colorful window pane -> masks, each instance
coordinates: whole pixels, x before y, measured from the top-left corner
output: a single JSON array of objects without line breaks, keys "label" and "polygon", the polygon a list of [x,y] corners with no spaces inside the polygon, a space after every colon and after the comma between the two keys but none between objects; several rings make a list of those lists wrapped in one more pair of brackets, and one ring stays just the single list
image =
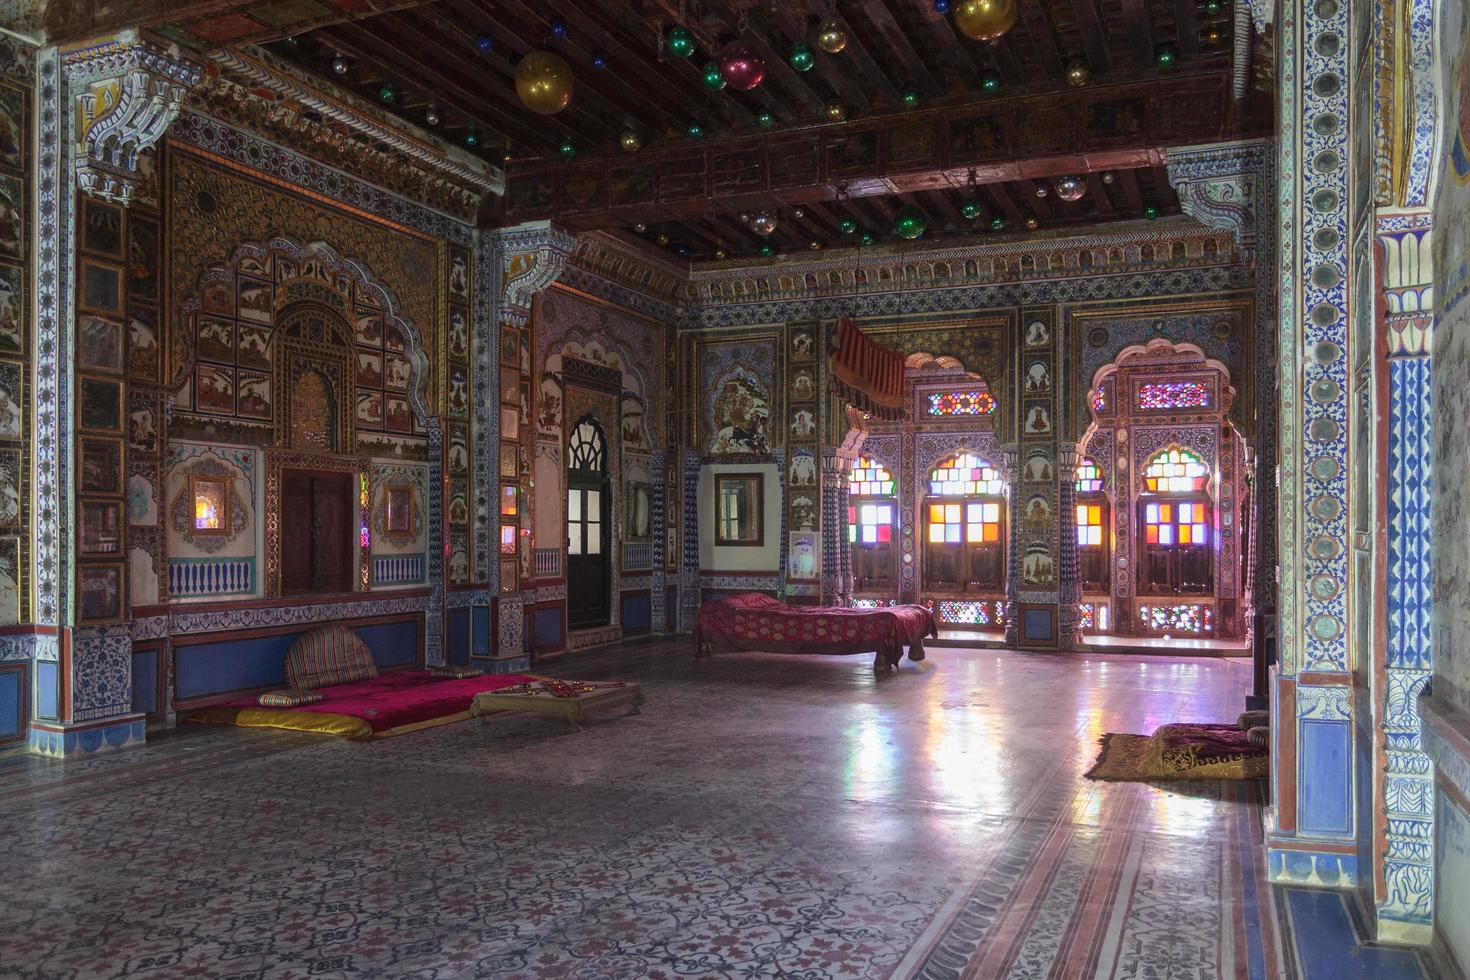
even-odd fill
[{"label": "colorful window pane", "polygon": [[513,525],[501,525],[500,536],[500,552],[503,554],[515,554],[517,550],[516,541],[516,527]]},{"label": "colorful window pane", "polygon": [[977,544],[986,543],[998,543],[1000,539],[1000,507],[998,503],[969,502],[962,504],[929,504],[929,542],[938,544],[943,543],[956,544],[964,542]]},{"label": "colorful window pane", "polygon": [[995,403],[988,391],[981,389],[964,389],[928,394],[927,414],[932,417],[982,416],[992,413],[995,409]]},{"label": "colorful window pane", "polygon": [[1075,479],[1075,486],[1078,493],[1095,493],[1101,490],[1103,481],[1102,472],[1099,466],[1089,458],[1084,458],[1076,468]]},{"label": "colorful window pane", "polygon": [[1139,607],[1140,621],[1144,628],[1153,632],[1183,632],[1199,634],[1213,631],[1213,607],[1202,604],[1178,604],[1176,605],[1144,605]]},{"label": "colorful window pane", "polygon": [[894,494],[895,481],[890,472],[880,464],[865,457],[859,459],[848,472],[848,493],[853,496],[890,496]]},{"label": "colorful window pane", "polygon": [[936,612],[939,620],[945,624],[972,626],[994,626],[1003,624],[1003,602],[999,600],[938,600]]},{"label": "colorful window pane", "polygon": [[953,497],[970,496],[998,496],[1003,493],[1004,485],[997,472],[987,461],[971,453],[961,453],[930,472],[930,493],[935,496]]},{"label": "colorful window pane", "polygon": [[1079,603],[1080,620],[1081,628],[1087,632],[1107,632],[1109,623],[1109,605],[1105,603],[1089,603]]},{"label": "colorful window pane", "polygon": [[848,522],[849,539],[852,544],[871,546],[891,543],[897,507],[891,503],[873,502],[865,502],[848,507]]},{"label": "colorful window pane", "polygon": [[860,598],[853,599],[853,608],[866,609],[875,609],[895,606],[898,604],[896,599]]},{"label": "colorful window pane", "polygon": [[1077,546],[1087,548],[1097,548],[1103,545],[1103,507],[1099,504],[1080,503],[1076,507]]},{"label": "colorful window pane", "polygon": [[1204,381],[1177,381],[1175,382],[1150,382],[1139,384],[1137,391],[1137,407],[1141,410],[1154,410],[1200,408],[1208,407],[1210,403],[1210,392],[1208,384]]},{"label": "colorful window pane", "polygon": [[1100,414],[1106,410],[1107,406],[1106,391],[1100,386],[1092,390],[1089,394],[1090,403],[1092,408],[1095,412]]},{"label": "colorful window pane", "polygon": [[1178,503],[1149,503],[1144,506],[1145,540],[1148,545],[1202,547],[1209,543],[1209,526],[1206,506],[1199,502],[1182,502]]},{"label": "colorful window pane", "polygon": [[1188,450],[1172,448],[1157,454],[1144,470],[1145,488],[1150,492],[1186,493],[1203,491],[1210,472],[1199,458]]}]

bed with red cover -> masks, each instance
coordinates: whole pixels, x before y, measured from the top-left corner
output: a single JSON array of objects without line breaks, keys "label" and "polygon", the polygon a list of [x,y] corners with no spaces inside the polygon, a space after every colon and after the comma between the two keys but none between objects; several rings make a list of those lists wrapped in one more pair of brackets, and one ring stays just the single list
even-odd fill
[{"label": "bed with red cover", "polygon": [[694,636],[696,657],[712,655],[712,645],[718,641],[741,650],[806,654],[850,654],[875,651],[874,669],[898,665],[906,645],[912,661],[924,660],[923,637],[937,637],[937,624],[931,609],[916,604],[867,609],[788,605],[761,593],[743,593],[705,602],[698,611]]}]

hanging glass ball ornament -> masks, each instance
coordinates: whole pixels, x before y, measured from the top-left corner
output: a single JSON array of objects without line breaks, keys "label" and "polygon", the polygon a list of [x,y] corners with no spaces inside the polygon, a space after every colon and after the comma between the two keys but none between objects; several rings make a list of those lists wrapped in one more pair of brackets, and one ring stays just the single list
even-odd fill
[{"label": "hanging glass ball ornament", "polygon": [[1223,7],[1220,0],[1206,0],[1204,7],[1205,13],[1211,16],[1216,16],[1222,11]]},{"label": "hanging glass ball ornament", "polygon": [[1159,68],[1164,69],[1171,69],[1176,65],[1178,57],[1177,51],[1170,45],[1163,45],[1158,50],[1156,54],[1156,63]]},{"label": "hanging glass ball ornament", "polygon": [[698,139],[703,137],[705,132],[702,124],[698,121],[691,121],[686,129],[687,135],[691,138]]},{"label": "hanging glass ball ornament", "polygon": [[692,33],[688,29],[681,26],[675,26],[670,29],[666,36],[666,42],[669,52],[678,58],[688,58],[695,52],[695,40]]},{"label": "hanging glass ball ornament", "polygon": [[757,116],[757,123],[764,128],[770,128],[775,123],[774,115],[768,110],[761,110]]},{"label": "hanging glass ball ornament", "polygon": [[906,205],[899,209],[895,216],[894,233],[901,238],[908,240],[915,240],[924,234],[927,228],[928,218],[924,210],[912,205]]},{"label": "hanging glass ball ornament", "polygon": [[765,76],[766,68],[764,60],[752,45],[743,41],[735,41],[726,45],[722,50],[719,57],[719,70],[724,80],[731,86],[740,91],[749,91],[760,85]]},{"label": "hanging glass ball ornament", "polygon": [[1063,200],[1069,202],[1074,202],[1082,198],[1086,192],[1086,183],[1081,177],[1073,175],[1059,177],[1056,182],[1056,190],[1059,197]]},{"label": "hanging glass ball ornament", "polygon": [[1100,178],[1103,184],[1108,185],[1113,184],[1116,178],[1114,173],[1110,171],[1103,173]]},{"label": "hanging glass ball ornament", "polygon": [[753,215],[750,223],[752,230],[763,237],[767,237],[774,233],[777,227],[776,218],[771,213],[763,211]]},{"label": "hanging glass ball ornament", "polygon": [[751,217],[750,213],[746,212],[741,212],[739,215],[739,220],[743,223],[747,224],[751,221]]},{"label": "hanging glass ball ornament", "polygon": [[576,155],[576,146],[569,138],[563,140],[559,147],[559,152],[563,159],[570,159]]},{"label": "hanging glass ball ornament", "polygon": [[334,72],[339,75],[345,75],[349,70],[350,66],[348,61],[343,55],[339,54],[333,58],[331,65]]},{"label": "hanging glass ball ornament", "polygon": [[437,126],[441,120],[440,111],[436,108],[432,106],[426,109],[424,119],[425,123],[430,126]]},{"label": "hanging glass ball ornament", "polygon": [[723,249],[717,249],[714,254],[715,260],[724,260],[727,256],[727,252]]},{"label": "hanging glass ball ornament", "polygon": [[981,210],[979,203],[973,200],[968,200],[961,206],[961,214],[968,220],[973,220],[979,217]]},{"label": "hanging glass ball ornament", "polygon": [[634,225],[634,229],[637,233],[641,234],[647,231],[647,224],[640,222]]},{"label": "hanging glass ball ornament", "polygon": [[989,223],[991,230],[996,231],[1002,231],[1006,226],[1006,220],[1004,216],[997,215],[992,217]]},{"label": "hanging glass ball ornament", "polygon": [[634,130],[630,128],[623,131],[620,136],[619,141],[621,147],[625,152],[634,153],[641,149],[642,143],[640,135]]},{"label": "hanging glass ball ornament", "polygon": [[655,239],[657,244],[661,246],[665,246],[669,244],[670,239],[667,233],[661,232],[657,234]]},{"label": "hanging glass ball ornament", "polygon": [[686,257],[689,253],[689,247],[685,244],[681,244],[675,246],[675,252],[682,257]]},{"label": "hanging glass ball ornament", "polygon": [[839,223],[839,228],[842,233],[847,234],[853,234],[857,229],[857,222],[851,217],[843,217]]},{"label": "hanging glass ball ornament", "polygon": [[1027,228],[1031,230],[1036,230],[1039,226],[1039,220],[1033,216],[1027,218],[1025,223]]},{"label": "hanging glass ball ornament", "polygon": [[378,95],[381,101],[385,103],[392,103],[396,97],[396,93],[391,85],[383,84],[378,91]]},{"label": "hanging glass ball ornament", "polygon": [[1144,215],[1146,219],[1151,221],[1157,219],[1159,215],[1158,209],[1156,207],[1149,205],[1144,210]]},{"label": "hanging glass ball ornament", "polygon": [[769,244],[764,244],[760,246],[759,252],[764,257],[771,257],[775,255],[775,250],[773,246]]},{"label": "hanging glass ball ornament", "polygon": [[808,242],[808,250],[815,251],[822,249],[822,244],[815,240]]},{"label": "hanging glass ball ornament", "polygon": [[837,54],[844,50],[848,39],[846,31],[842,21],[834,17],[829,17],[819,23],[814,34],[814,40],[817,47],[825,53],[832,54]]},{"label": "hanging glass ball ornament", "polygon": [[875,237],[872,232],[864,230],[860,237],[860,242],[862,246],[871,246],[875,241]]},{"label": "hanging glass ball ornament", "polygon": [[1066,69],[1066,79],[1068,84],[1073,87],[1082,87],[1090,80],[1090,70],[1086,63],[1079,61],[1072,61]]},{"label": "hanging glass ball ornament", "polygon": [[464,138],[464,142],[467,147],[473,148],[478,144],[479,140],[477,133],[473,130],[466,131]]},{"label": "hanging glass ball ornament", "polygon": [[1037,184],[1035,188],[1036,196],[1039,198],[1044,198],[1048,196],[1049,190],[1044,184]]},{"label": "hanging glass ball ornament", "polygon": [[803,43],[798,43],[793,46],[789,61],[792,68],[798,72],[807,72],[815,65],[814,55],[810,47]]},{"label": "hanging glass ball ornament", "polygon": [[719,91],[724,89],[727,83],[721,72],[721,66],[714,62],[709,62],[703,70],[702,79],[705,87],[712,91]]},{"label": "hanging glass ball ornament", "polygon": [[606,56],[600,52],[596,52],[591,57],[591,63],[594,68],[600,70],[606,68],[607,64]]},{"label": "hanging glass ball ornament", "polygon": [[569,65],[557,55],[543,51],[532,51],[525,55],[516,66],[515,83],[518,96],[527,108],[539,114],[551,115],[561,111],[570,104],[575,86],[574,76]]},{"label": "hanging glass ball ornament", "polygon": [[988,94],[993,94],[999,91],[1001,87],[1002,81],[998,73],[991,71],[987,71],[982,75],[981,84],[983,91]]},{"label": "hanging glass ball ornament", "polygon": [[978,41],[991,41],[999,39],[1013,27],[1018,17],[1018,0],[961,0],[954,8],[954,24],[965,36]]},{"label": "hanging glass ball ornament", "polygon": [[567,31],[567,26],[564,20],[560,18],[554,18],[550,24],[550,30],[553,37],[560,39],[565,38]]},{"label": "hanging glass ball ornament", "polygon": [[847,116],[847,108],[841,100],[834,97],[828,100],[824,108],[824,114],[828,121],[839,122],[845,120]]},{"label": "hanging glass ball ornament", "polygon": [[800,207],[793,208],[793,217],[800,219],[804,218],[806,213],[804,209]]},{"label": "hanging glass ball ornament", "polygon": [[910,89],[903,92],[901,98],[906,108],[915,108],[919,103],[920,99],[919,94],[914,90]]},{"label": "hanging glass ball ornament", "polygon": [[950,0],[933,0],[932,9],[937,13],[942,15],[948,13],[951,8],[951,4]]},{"label": "hanging glass ball ornament", "polygon": [[476,39],[475,44],[478,51],[482,54],[487,54],[493,49],[494,45],[493,39],[489,35],[481,34]]}]

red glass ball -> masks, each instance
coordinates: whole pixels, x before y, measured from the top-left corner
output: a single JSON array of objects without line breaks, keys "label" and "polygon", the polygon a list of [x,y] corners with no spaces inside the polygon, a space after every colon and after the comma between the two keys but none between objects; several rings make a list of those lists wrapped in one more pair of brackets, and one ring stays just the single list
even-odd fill
[{"label": "red glass ball", "polygon": [[719,56],[720,73],[728,85],[739,90],[748,91],[759,85],[765,77],[766,67],[764,61],[752,45],[741,41],[735,41],[726,45]]}]

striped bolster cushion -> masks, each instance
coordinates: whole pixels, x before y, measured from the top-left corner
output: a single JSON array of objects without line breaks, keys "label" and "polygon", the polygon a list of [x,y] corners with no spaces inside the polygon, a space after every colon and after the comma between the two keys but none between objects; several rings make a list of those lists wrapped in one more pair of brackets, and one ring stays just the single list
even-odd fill
[{"label": "striped bolster cushion", "polygon": [[301,635],[292,645],[285,658],[285,677],[290,688],[308,690],[374,678],[379,674],[368,647],[353,631],[337,624],[315,628]]},{"label": "striped bolster cushion", "polygon": [[263,707],[289,708],[317,703],[325,699],[322,694],[304,690],[276,690],[263,693],[258,697],[258,704]]}]

